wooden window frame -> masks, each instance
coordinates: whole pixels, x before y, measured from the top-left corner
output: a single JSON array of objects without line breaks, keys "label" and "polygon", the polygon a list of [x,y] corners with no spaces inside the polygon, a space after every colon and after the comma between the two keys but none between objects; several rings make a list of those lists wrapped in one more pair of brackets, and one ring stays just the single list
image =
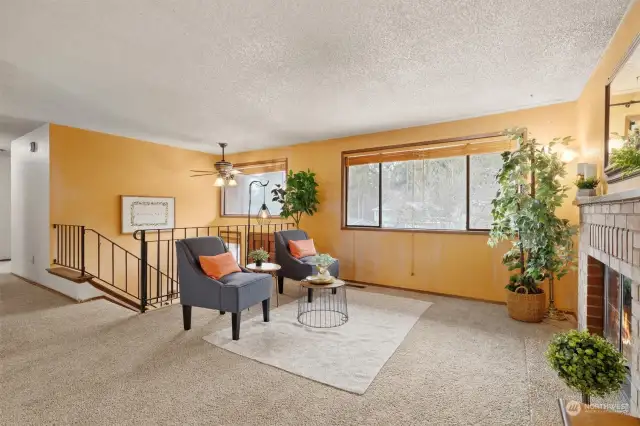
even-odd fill
[{"label": "wooden window frame", "polygon": [[355,154],[368,153],[390,149],[402,149],[437,144],[441,144],[470,141],[493,138],[504,136],[504,132],[490,132],[492,133],[479,134],[467,136],[404,144],[383,146],[372,148],[345,151],[341,152],[341,230],[358,230],[384,232],[425,233],[464,234],[471,234],[488,235],[489,229],[470,228],[470,155],[483,155],[481,154],[465,154],[466,168],[466,214],[465,229],[433,229],[411,228],[382,228],[382,163],[379,163],[379,182],[378,195],[380,204],[379,209],[378,226],[369,225],[361,226],[347,225],[348,183],[348,170],[347,159]]},{"label": "wooden window frame", "polygon": [[[278,159],[275,159],[258,161],[241,163],[235,163],[234,166],[235,169],[240,169],[253,166],[267,166],[273,164],[284,163],[285,182],[286,180],[286,176],[289,170],[288,165],[288,158],[282,158]],[[221,187],[220,189],[219,202],[219,214],[221,218],[246,218],[248,214],[226,214],[225,212],[224,187]],[[271,214],[270,217],[273,218],[280,218],[280,214]],[[258,217],[255,215],[251,215],[252,218]]]}]

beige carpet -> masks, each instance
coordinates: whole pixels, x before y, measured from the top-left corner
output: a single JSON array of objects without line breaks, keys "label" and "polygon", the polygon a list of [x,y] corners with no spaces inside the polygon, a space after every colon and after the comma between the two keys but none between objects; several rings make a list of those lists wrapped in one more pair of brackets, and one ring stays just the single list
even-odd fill
[{"label": "beige carpet", "polygon": [[[193,310],[193,330],[183,332],[180,305],[139,315],[105,301],[74,304],[64,298],[6,275],[0,275],[0,424],[16,425],[65,424],[112,425],[136,424],[193,425],[206,424],[227,425],[560,425],[555,398],[578,398],[560,383],[544,362],[543,351],[550,336],[566,324],[523,324],[508,319],[503,306],[399,291],[367,289],[371,291],[434,302],[414,326],[363,396],[352,394],[277,369],[213,346],[201,338],[229,326],[230,316],[199,309]],[[285,294],[297,293],[293,283],[285,282]],[[245,316],[261,315],[259,308]],[[281,304],[293,299],[281,296]]]},{"label": "beige carpet", "polygon": [[423,301],[380,294],[347,290],[349,321],[342,326],[330,328],[312,328],[301,325],[297,320],[297,303],[290,303],[271,310],[269,323],[265,323],[260,315],[241,324],[241,340],[232,341],[230,329],[221,330],[204,337],[206,341],[235,353],[284,370],[340,389],[363,395],[383,366],[396,350],[419,318],[431,304]]}]

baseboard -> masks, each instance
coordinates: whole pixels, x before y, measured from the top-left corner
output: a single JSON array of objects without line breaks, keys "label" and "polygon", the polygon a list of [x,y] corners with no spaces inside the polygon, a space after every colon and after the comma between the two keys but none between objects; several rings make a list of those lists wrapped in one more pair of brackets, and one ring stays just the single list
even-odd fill
[{"label": "baseboard", "polygon": [[351,282],[368,286],[370,286],[391,289],[413,292],[423,294],[435,295],[440,296],[453,298],[467,300],[477,301],[501,305],[506,305],[506,302],[501,301],[497,301],[486,299],[476,298],[465,296],[442,293],[424,290],[404,288],[400,287],[386,285],[366,282],[354,280],[349,280],[345,279],[345,281]]}]

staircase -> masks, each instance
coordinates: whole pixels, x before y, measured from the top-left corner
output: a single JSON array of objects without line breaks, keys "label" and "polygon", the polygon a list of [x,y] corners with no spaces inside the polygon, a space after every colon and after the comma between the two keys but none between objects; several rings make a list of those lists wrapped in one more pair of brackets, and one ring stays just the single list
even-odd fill
[{"label": "staircase", "polygon": [[246,265],[248,252],[263,246],[268,252],[272,251],[273,232],[293,228],[292,222],[259,226],[239,225],[180,228],[162,230],[139,230],[134,233],[133,238],[139,248],[140,257],[93,229],[80,225],[55,224],[55,256],[52,267],[46,270],[51,274],[76,283],[88,283],[103,293],[105,298],[126,308],[143,313],[148,310],[172,305],[179,302],[179,281],[175,248],[175,241],[180,239],[205,236],[220,236],[238,262]]}]

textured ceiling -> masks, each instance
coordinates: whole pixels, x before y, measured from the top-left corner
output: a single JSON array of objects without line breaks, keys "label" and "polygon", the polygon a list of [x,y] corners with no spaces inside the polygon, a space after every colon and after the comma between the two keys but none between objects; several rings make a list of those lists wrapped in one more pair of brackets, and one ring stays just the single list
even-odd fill
[{"label": "textured ceiling", "polygon": [[630,0],[329,0],[181,0],[120,0],[98,1],[74,0],[0,0],[0,115],[65,124],[217,153],[216,142],[226,141],[233,152],[444,121],[576,99],[625,12]]}]

